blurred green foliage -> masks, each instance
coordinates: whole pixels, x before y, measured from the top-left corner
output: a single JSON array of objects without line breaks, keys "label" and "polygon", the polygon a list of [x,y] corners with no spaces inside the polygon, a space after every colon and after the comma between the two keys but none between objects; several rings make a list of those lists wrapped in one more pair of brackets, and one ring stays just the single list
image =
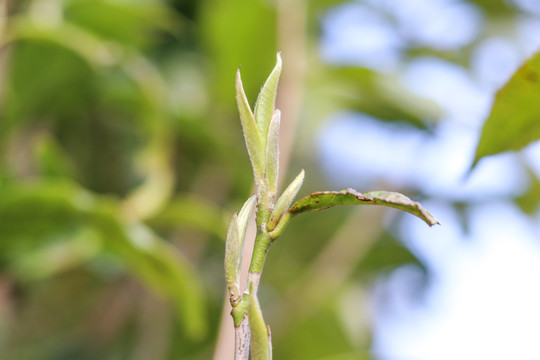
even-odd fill
[{"label": "blurred green foliage", "polygon": [[[234,73],[241,63],[247,97],[253,99],[272,66],[278,46],[275,34],[279,16],[274,1],[253,0],[123,0],[9,0],[1,34],[0,187],[0,358],[13,360],[72,359],[209,359],[214,351],[224,296],[223,262],[224,240],[228,220],[252,191],[252,175],[242,139],[234,97]],[[298,219],[272,249],[261,290],[261,300],[267,322],[273,326],[274,351],[277,359],[369,359],[369,331],[366,319],[357,321],[355,331],[344,325],[341,301],[352,293],[364,293],[375,276],[402,264],[419,262],[404,246],[381,227],[358,233],[356,226],[366,213],[334,210],[322,216]],[[325,116],[342,108],[365,112],[386,121],[403,121],[423,132],[439,114],[430,103],[401,90],[393,77],[364,69],[321,64],[316,54],[319,16],[342,1],[306,1],[308,49],[305,60],[308,65],[298,153],[292,158],[290,179],[303,166],[309,174],[305,192],[325,188],[311,154],[310,137]],[[318,287],[317,265],[339,242],[363,244],[356,255],[339,263],[344,277],[328,291]],[[318,294],[309,310],[299,312],[290,295],[301,281],[307,297]],[[489,14],[508,10],[503,2],[477,1]],[[366,229],[381,221],[367,217]],[[285,66],[295,61],[283,53]]]},{"label": "blurred green foliage", "polygon": [[540,110],[538,104],[538,92],[540,88],[540,53],[536,53],[521,66],[507,83],[498,91],[490,114],[483,127],[482,134],[477,147],[474,163],[478,162],[482,157],[512,150],[518,151],[540,138]]}]

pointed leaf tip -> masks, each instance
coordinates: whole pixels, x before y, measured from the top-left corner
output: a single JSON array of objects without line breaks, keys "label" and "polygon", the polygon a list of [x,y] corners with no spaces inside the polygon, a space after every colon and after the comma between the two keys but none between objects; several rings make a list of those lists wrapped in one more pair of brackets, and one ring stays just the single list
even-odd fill
[{"label": "pointed leaf tip", "polygon": [[276,63],[272,71],[261,89],[255,105],[254,116],[262,138],[266,141],[269,126],[273,113],[274,113],[277,89],[282,67],[282,61],[279,51],[276,56]]},{"label": "pointed leaf tip", "polygon": [[333,191],[315,192],[299,200],[288,210],[292,215],[312,211],[317,211],[336,206],[345,205],[381,205],[396,208],[410,213],[420,218],[430,226],[440,224],[436,218],[418,203],[399,193],[393,192],[377,191],[365,193],[360,193],[353,189],[348,189],[340,191]]},{"label": "pointed leaf tip", "polygon": [[419,203],[412,200],[401,193],[381,191],[375,191],[363,194],[371,199],[375,205],[381,205],[396,208],[400,210],[408,212],[420,218],[430,226],[436,225],[440,225],[440,222],[426,209]]},{"label": "pointed leaf tip", "polygon": [[531,143],[540,139],[540,109],[538,96],[540,80],[540,52],[537,52],[520,67],[496,94],[489,116],[485,122],[477,146],[474,160],[471,166],[472,170],[483,157],[497,154],[508,151],[519,151]]}]

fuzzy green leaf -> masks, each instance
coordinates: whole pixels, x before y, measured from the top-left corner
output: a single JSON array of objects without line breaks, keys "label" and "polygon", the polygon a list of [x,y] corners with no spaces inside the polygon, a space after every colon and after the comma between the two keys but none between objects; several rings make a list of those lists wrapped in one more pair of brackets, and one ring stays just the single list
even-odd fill
[{"label": "fuzzy green leaf", "polygon": [[489,116],[484,125],[476,151],[473,168],[482,157],[512,150],[519,150],[532,142],[540,139],[540,51],[521,66],[511,78],[497,93]]},{"label": "fuzzy green leaf", "polygon": [[271,120],[274,113],[277,88],[282,66],[282,61],[279,51],[276,57],[276,65],[267,79],[260,92],[257,99],[254,110],[256,122],[260,133],[265,142]]},{"label": "fuzzy green leaf", "polygon": [[247,148],[251,163],[253,168],[255,179],[262,179],[264,170],[265,149],[265,145],[264,145],[248,101],[243,88],[240,72],[239,68],[236,77],[236,97],[241,120],[242,127]]},{"label": "fuzzy green leaf", "polygon": [[267,224],[267,230],[270,231],[274,230],[277,224],[283,215],[289,208],[292,202],[296,196],[302,185],[304,180],[305,174],[303,169],[299,174],[290,184],[278,199],[271,214],[270,218]]},{"label": "fuzzy green leaf", "polygon": [[271,351],[271,347],[268,328],[265,324],[260,306],[256,295],[252,295],[249,300],[248,313],[249,323],[251,335],[251,358],[254,360],[269,360],[272,358]]},{"label": "fuzzy green leaf", "polygon": [[335,191],[315,192],[299,200],[290,208],[289,212],[294,215],[305,212],[322,210],[328,208],[341,205],[381,205],[396,208],[410,213],[425,221],[430,227],[440,222],[418,203],[399,193],[393,192],[377,191],[365,193],[360,193],[353,189],[349,189],[339,191]]},{"label": "fuzzy green leaf", "polygon": [[256,201],[256,195],[252,195],[244,204],[242,208],[238,214],[237,223],[238,221],[238,233],[239,237],[242,241],[242,245],[244,240],[248,222],[249,220]]},{"label": "fuzzy green leaf", "polygon": [[240,295],[239,282],[239,267],[242,249],[241,242],[239,237],[238,224],[237,220],[238,218],[237,214],[234,214],[228,230],[225,251],[225,278],[228,290],[231,296],[237,297]]},{"label": "fuzzy green leaf", "polygon": [[246,201],[238,214],[234,214],[228,231],[225,252],[225,277],[227,286],[231,295],[238,297],[240,296],[239,284],[240,272],[240,268],[242,259],[242,255],[247,225],[255,203],[256,198],[255,194]]},{"label": "fuzzy green leaf", "polygon": [[272,118],[268,132],[266,152],[266,157],[265,176],[269,192],[273,198],[277,192],[279,164],[279,132],[280,128],[281,112],[276,109]]}]

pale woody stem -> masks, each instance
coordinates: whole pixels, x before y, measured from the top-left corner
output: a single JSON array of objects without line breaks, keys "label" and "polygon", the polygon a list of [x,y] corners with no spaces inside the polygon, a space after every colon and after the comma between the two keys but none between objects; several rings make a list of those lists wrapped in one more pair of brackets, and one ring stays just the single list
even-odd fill
[{"label": "pale woody stem", "polygon": [[256,296],[258,290],[261,274],[262,273],[259,273],[249,272],[248,277],[248,281],[250,292],[251,293]]},{"label": "pale woody stem", "polygon": [[235,360],[248,360],[249,356],[250,336],[250,332],[248,319],[246,316],[243,321],[238,325],[240,326],[235,327]]},{"label": "pale woody stem", "polygon": [[[243,321],[235,328],[235,360],[248,360],[249,356],[250,336],[249,321],[246,316]],[[252,296],[256,296],[258,290],[261,274],[257,273],[249,272],[248,276],[248,280],[249,288],[252,293]]]}]

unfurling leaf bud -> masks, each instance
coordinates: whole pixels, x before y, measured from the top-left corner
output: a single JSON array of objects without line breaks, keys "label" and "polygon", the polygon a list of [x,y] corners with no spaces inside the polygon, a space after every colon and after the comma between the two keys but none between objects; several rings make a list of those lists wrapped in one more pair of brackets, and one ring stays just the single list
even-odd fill
[{"label": "unfurling leaf bud", "polygon": [[278,83],[281,72],[282,64],[280,53],[278,51],[276,58],[276,64],[260,91],[254,109],[254,115],[259,131],[264,142],[266,142],[266,137],[269,127],[270,122],[274,113]]},{"label": "unfurling leaf bud", "polygon": [[255,203],[256,198],[255,194],[247,200],[238,214],[234,214],[230,224],[227,236],[225,252],[225,276],[229,294],[231,299],[240,299],[239,279],[239,275],[245,236],[247,225]]},{"label": "unfurling leaf bud", "polygon": [[305,174],[303,169],[296,178],[291,183],[277,200],[266,227],[267,231],[271,231],[274,229],[285,212],[287,212],[292,202],[296,196],[301,187],[303,183]]},{"label": "unfurling leaf bud", "polygon": [[236,77],[236,97],[244,136],[249,156],[252,166],[256,183],[258,183],[262,180],[264,171],[266,132],[264,136],[264,144],[256,123],[243,88],[240,72],[239,68]]}]

